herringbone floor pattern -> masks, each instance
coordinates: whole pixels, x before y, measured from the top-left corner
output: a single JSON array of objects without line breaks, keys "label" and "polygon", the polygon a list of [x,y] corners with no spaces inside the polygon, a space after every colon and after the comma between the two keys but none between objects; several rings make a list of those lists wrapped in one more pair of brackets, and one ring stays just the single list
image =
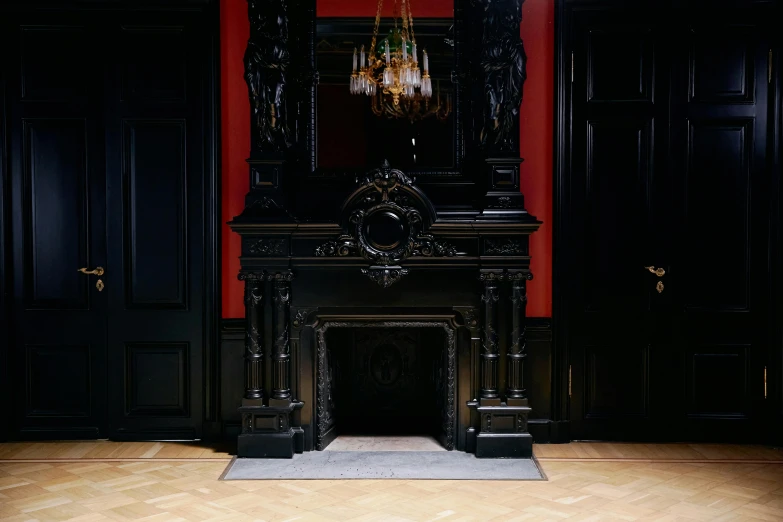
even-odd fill
[{"label": "herringbone floor pattern", "polygon": [[549,482],[483,481],[401,481],[395,480],[311,481],[218,481],[230,458],[228,453],[191,444],[153,443],[74,442],[70,443],[22,443],[0,444],[0,520],[77,520],[82,521],[129,520],[169,521],[246,520],[277,521],[403,521],[640,520],[755,520],[783,521],[783,451],[754,446],[602,444],[571,443],[567,445],[535,446]]}]

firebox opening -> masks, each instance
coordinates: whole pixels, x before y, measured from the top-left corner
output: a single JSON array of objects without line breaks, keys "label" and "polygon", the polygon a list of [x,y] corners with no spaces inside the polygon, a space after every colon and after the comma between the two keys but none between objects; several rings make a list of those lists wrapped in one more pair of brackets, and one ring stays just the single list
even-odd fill
[{"label": "firebox opening", "polygon": [[331,369],[332,417],[337,435],[416,435],[433,436],[446,447],[448,415],[448,355],[446,335],[443,328],[420,327],[416,328],[402,327],[392,328],[358,327],[354,328],[334,328],[327,332],[327,343]]}]

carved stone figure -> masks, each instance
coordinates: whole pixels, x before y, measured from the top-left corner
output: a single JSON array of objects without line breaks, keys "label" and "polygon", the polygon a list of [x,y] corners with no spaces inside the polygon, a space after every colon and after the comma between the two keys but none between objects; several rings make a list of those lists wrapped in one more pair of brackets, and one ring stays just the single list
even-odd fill
[{"label": "carved stone figure", "polygon": [[287,122],[286,97],[286,72],[290,59],[287,43],[288,39],[288,20],[285,0],[248,0],[248,12],[250,24],[250,36],[244,57],[245,79],[248,86],[252,117],[254,149],[264,152],[282,152],[290,146]]},{"label": "carved stone figure", "polygon": [[526,65],[527,59],[522,39],[520,38],[521,6],[524,0],[479,0],[478,4],[484,7],[483,24],[483,41],[481,57],[481,64],[484,74],[484,93],[483,126],[480,137],[482,145],[488,145],[502,151],[514,151],[518,130],[515,122],[523,96],[523,84],[526,79]]}]

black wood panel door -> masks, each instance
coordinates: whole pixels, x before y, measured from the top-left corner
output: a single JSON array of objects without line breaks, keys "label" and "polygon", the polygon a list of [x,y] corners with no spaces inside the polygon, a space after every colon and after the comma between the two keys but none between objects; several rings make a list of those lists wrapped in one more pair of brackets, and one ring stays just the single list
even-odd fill
[{"label": "black wood panel door", "polygon": [[743,8],[701,24],[703,13],[654,7],[648,10],[566,8],[567,49],[573,52],[573,79],[566,87],[570,105],[571,148],[565,182],[569,198],[562,232],[568,255],[559,274],[565,293],[572,437],[579,439],[656,440],[763,440],[763,430],[750,429],[764,418],[764,371],[768,349],[768,189],[768,55],[770,47],[762,15]]},{"label": "black wood panel door", "polygon": [[659,35],[654,20],[628,12],[582,12],[573,19],[572,147],[570,181],[571,198],[567,228],[571,247],[567,287],[574,299],[569,300],[569,345],[571,352],[570,385],[573,434],[579,438],[623,438],[647,432],[653,410],[666,407],[649,375],[660,372],[654,352],[660,340],[661,319],[645,267],[654,260],[660,209],[657,205],[658,179],[656,172],[666,162],[659,151],[666,151],[665,100],[660,100],[668,79],[656,66],[660,54]]},{"label": "black wood panel door", "polygon": [[104,276],[81,273],[76,270],[94,271],[106,266],[104,157],[99,106],[91,101],[100,97],[100,73],[86,65],[99,59],[90,41],[91,34],[83,17],[40,17],[6,18],[3,28],[7,99],[8,159],[11,175],[11,211],[13,286],[13,340],[9,355],[14,410],[12,420],[13,430],[22,438],[96,438],[106,434],[106,359],[105,346],[106,293],[99,288]]},{"label": "black wood panel door", "polygon": [[8,163],[10,167],[13,270],[13,344],[10,351],[11,390],[15,407],[12,436],[18,438],[200,439],[205,415],[205,399],[213,392],[205,387],[205,346],[211,330],[207,302],[213,294],[206,266],[214,267],[209,219],[216,214],[207,186],[215,179],[206,172],[212,158],[208,97],[211,87],[207,65],[213,44],[211,28],[201,10],[145,11],[86,9],[82,11],[41,12],[21,10],[2,19],[3,69],[7,93]]},{"label": "black wood panel door", "polygon": [[148,16],[133,17],[125,14],[106,38],[118,52],[106,76],[106,147],[108,264],[112,269],[107,278],[108,301],[109,407],[110,434],[113,438],[200,439],[203,410],[204,239],[205,143],[203,114],[204,86],[201,66],[209,42],[197,16],[157,14],[152,24]]},{"label": "black wood panel door", "polygon": [[667,204],[670,213],[668,273],[663,277],[671,304],[673,338],[671,358],[672,378],[683,387],[674,391],[672,409],[681,418],[685,418],[692,437],[701,439],[764,440],[765,431],[758,423],[765,417],[765,371],[769,347],[769,222],[771,146],[767,145],[771,130],[768,112],[773,104],[769,98],[771,30],[751,13],[741,11],[712,16],[707,24],[696,16],[677,17],[673,33],[678,36],[672,54],[672,79],[670,119],[671,138]]}]

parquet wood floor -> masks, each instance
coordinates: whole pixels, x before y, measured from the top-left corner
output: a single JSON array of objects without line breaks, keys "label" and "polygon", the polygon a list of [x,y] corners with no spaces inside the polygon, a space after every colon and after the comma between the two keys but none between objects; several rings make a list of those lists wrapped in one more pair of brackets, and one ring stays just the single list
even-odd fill
[{"label": "parquet wood floor", "polygon": [[783,521],[783,451],[756,446],[581,443],[535,446],[548,482],[360,480],[332,481],[218,481],[231,456],[226,449],[186,443],[65,442],[61,443],[0,443],[0,520],[155,521],[259,520],[264,521],[461,521],[628,520]]}]

